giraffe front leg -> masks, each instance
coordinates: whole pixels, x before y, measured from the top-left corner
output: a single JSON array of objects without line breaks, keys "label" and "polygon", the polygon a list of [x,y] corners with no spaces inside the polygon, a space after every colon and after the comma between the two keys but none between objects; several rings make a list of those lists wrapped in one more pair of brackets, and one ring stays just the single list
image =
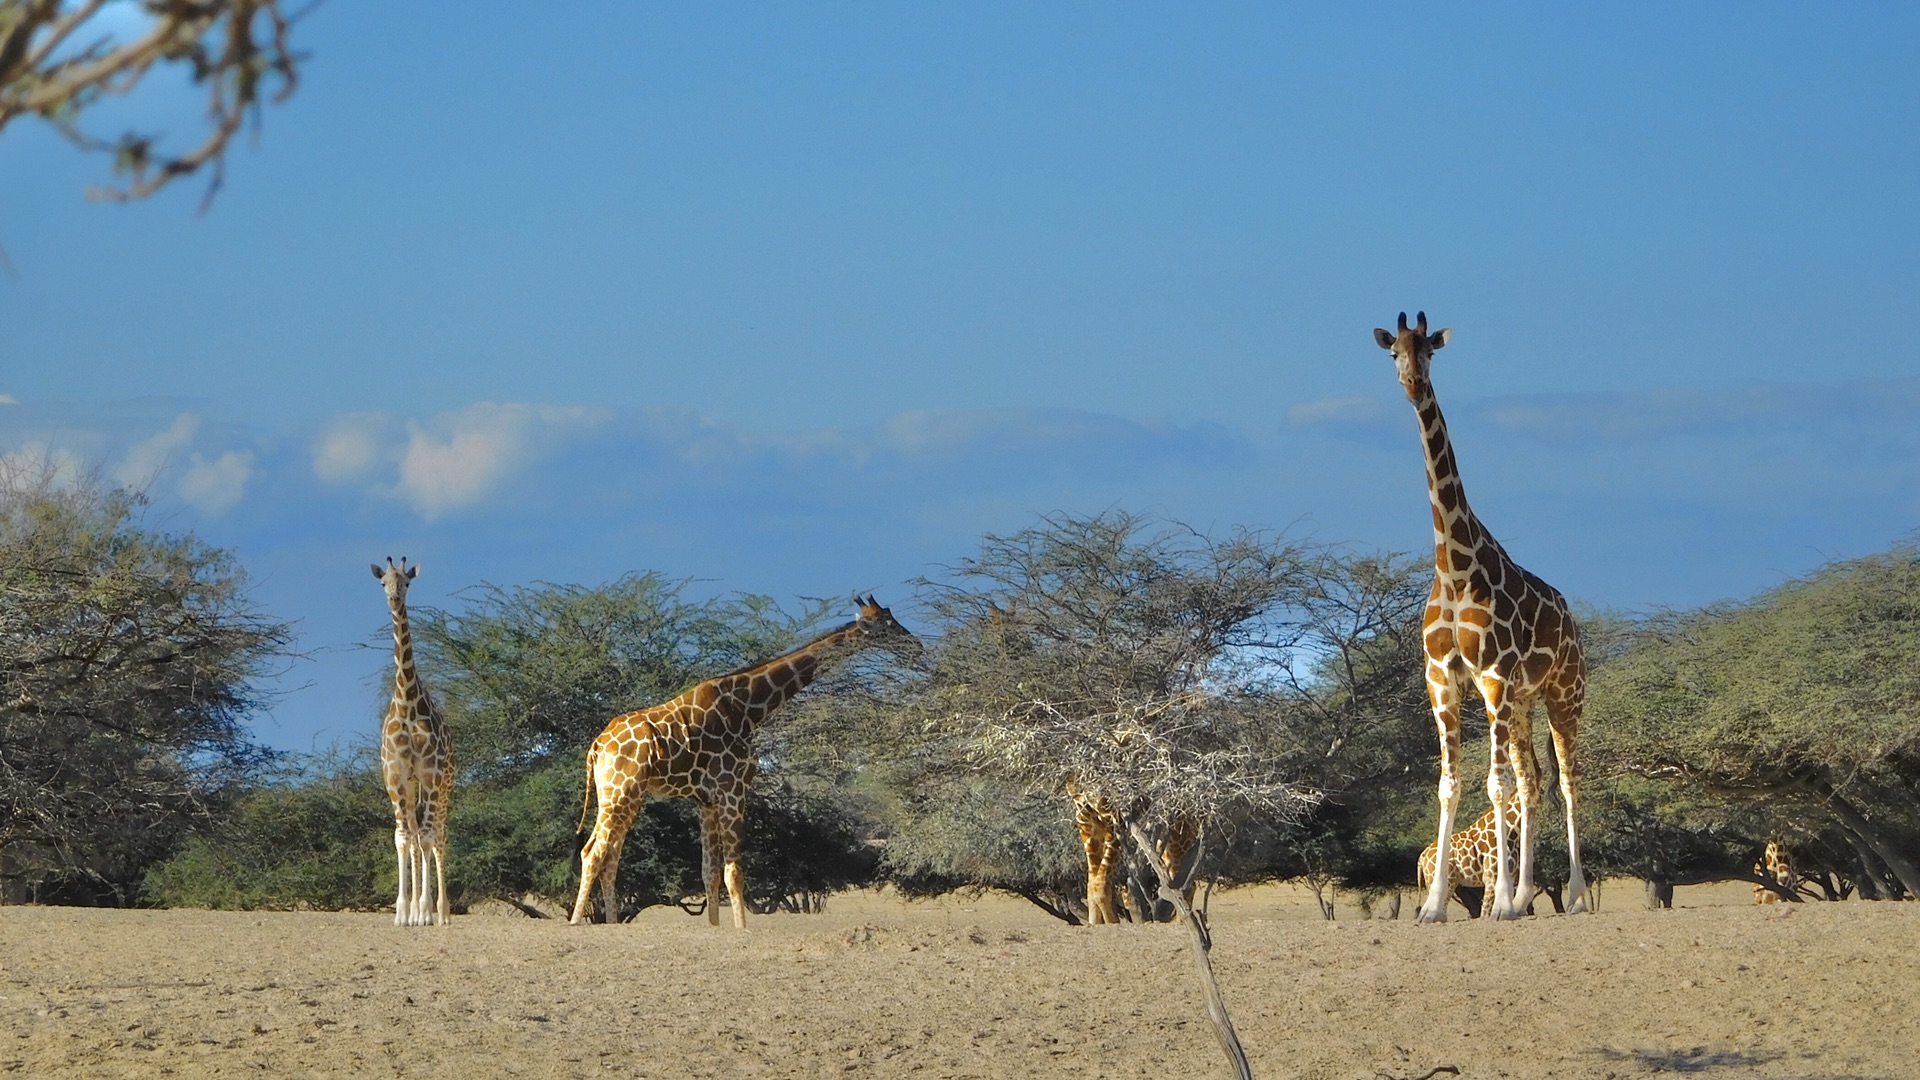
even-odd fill
[{"label": "giraffe front leg", "polygon": [[412,908],[412,873],[410,840],[406,828],[396,824],[394,835],[397,865],[397,889],[394,924],[398,926],[409,925]]},{"label": "giraffe front leg", "polygon": [[1087,907],[1089,925],[1115,924],[1118,920],[1114,906],[1111,875],[1116,837],[1105,816],[1091,802],[1081,802],[1076,807],[1076,821],[1081,835],[1088,868]]},{"label": "giraffe front leg", "polygon": [[[1458,801],[1458,772],[1461,743],[1459,716],[1461,703],[1461,685],[1446,665],[1429,660],[1426,673],[1427,686],[1440,744],[1440,774],[1438,796],[1440,814],[1435,852],[1450,853],[1453,827]],[[1451,888],[1449,858],[1439,857],[1435,861],[1435,871],[1429,883],[1427,896],[1416,917],[1419,924],[1444,923],[1447,919],[1447,904]]]},{"label": "giraffe front leg", "polygon": [[1597,904],[1584,876],[1581,862],[1576,810],[1579,784],[1579,772],[1577,760],[1577,738],[1583,703],[1583,682],[1565,696],[1548,696],[1545,702],[1558,766],[1559,784],[1565,813],[1569,863],[1566,910],[1570,915],[1597,911]]},{"label": "giraffe front leg", "polygon": [[436,907],[434,919],[438,925],[445,926],[450,925],[450,902],[446,889],[444,870],[444,861],[445,845],[444,838],[437,836],[431,850],[436,882]]},{"label": "giraffe front leg", "polygon": [[717,807],[706,804],[701,804],[702,850],[702,876],[706,894],[705,911],[710,925],[717,927],[720,923],[719,910],[720,906],[723,868],[721,857]]},{"label": "giraffe front leg", "polygon": [[1531,725],[1532,699],[1514,698],[1509,743],[1509,757],[1514,769],[1519,817],[1514,821],[1516,840],[1516,865],[1512,906],[1519,915],[1528,914],[1535,896],[1536,856],[1540,801],[1539,767],[1533,746],[1533,730]]},{"label": "giraffe front leg", "polygon": [[744,804],[737,801],[722,805],[719,815],[718,827],[720,836],[725,882],[731,902],[734,927],[745,929],[748,897],[741,860],[744,819]]}]

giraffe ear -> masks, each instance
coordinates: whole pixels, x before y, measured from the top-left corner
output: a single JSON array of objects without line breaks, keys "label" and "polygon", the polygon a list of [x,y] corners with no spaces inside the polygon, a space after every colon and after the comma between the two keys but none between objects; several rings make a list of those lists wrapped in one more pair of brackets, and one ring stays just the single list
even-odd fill
[{"label": "giraffe ear", "polygon": [[1386,330],[1379,328],[1375,328],[1373,332],[1375,340],[1380,347],[1387,350],[1391,350],[1395,341],[1395,337]]},{"label": "giraffe ear", "polygon": [[1446,346],[1450,341],[1452,332],[1450,328],[1443,328],[1429,336],[1430,347],[1436,351]]},{"label": "giraffe ear", "polygon": [[373,577],[377,579],[384,579],[384,572],[378,564],[370,564]]},{"label": "giraffe ear", "polygon": [[407,567],[405,576],[410,582],[417,576],[418,570],[418,565]]}]

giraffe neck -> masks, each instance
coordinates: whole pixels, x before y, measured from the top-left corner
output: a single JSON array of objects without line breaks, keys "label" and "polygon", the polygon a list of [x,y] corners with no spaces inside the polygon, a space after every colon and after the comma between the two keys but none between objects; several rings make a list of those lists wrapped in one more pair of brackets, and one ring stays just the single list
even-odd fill
[{"label": "giraffe neck", "polygon": [[1436,573],[1445,577],[1462,577],[1472,566],[1474,557],[1490,540],[1469,507],[1442,411],[1429,383],[1415,401],[1417,414],[1420,421],[1434,531]]},{"label": "giraffe neck", "polygon": [[403,598],[390,601],[394,638],[395,688],[393,698],[393,704],[403,706],[407,715],[417,715],[419,704],[425,695],[416,671],[408,617]]},{"label": "giraffe neck", "polygon": [[790,652],[758,665],[721,676],[722,689],[741,703],[742,711],[750,723],[757,723],[839,661],[851,653],[859,638],[859,624],[854,622],[832,630]]}]

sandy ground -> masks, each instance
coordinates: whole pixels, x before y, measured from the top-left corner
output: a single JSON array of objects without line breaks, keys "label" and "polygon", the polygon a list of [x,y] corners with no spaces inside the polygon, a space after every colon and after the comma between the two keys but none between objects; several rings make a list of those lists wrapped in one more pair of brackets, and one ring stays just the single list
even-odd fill
[{"label": "sandy ground", "polygon": [[[518,917],[469,915],[442,929],[397,929],[385,915],[0,908],[0,1071],[35,1077],[288,1077],[885,1076],[972,1077],[1226,1076],[1179,927],[1068,928],[1022,902],[988,897],[907,905],[884,894],[835,897],[823,915],[753,917],[744,933],[659,908],[626,925],[578,927]],[[1599,915],[1423,927],[1356,916],[1323,923],[1298,891],[1267,888],[1217,894],[1212,901],[1219,978],[1257,1077],[1413,1078],[1450,1065],[1463,1077],[1640,1077],[1669,1072],[1707,1077],[1920,1077],[1920,904],[1751,905],[1746,888],[1681,891],[1678,910],[1644,912],[1631,885],[1611,884]]]}]

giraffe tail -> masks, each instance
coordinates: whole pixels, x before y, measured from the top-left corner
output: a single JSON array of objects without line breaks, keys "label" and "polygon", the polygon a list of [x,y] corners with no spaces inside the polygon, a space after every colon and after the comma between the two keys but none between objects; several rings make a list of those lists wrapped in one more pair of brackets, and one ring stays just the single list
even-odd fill
[{"label": "giraffe tail", "polygon": [[588,812],[592,807],[595,791],[595,765],[597,754],[597,745],[589,747],[586,756],[586,780],[581,817],[576,827],[576,855],[585,848],[585,834]]}]

